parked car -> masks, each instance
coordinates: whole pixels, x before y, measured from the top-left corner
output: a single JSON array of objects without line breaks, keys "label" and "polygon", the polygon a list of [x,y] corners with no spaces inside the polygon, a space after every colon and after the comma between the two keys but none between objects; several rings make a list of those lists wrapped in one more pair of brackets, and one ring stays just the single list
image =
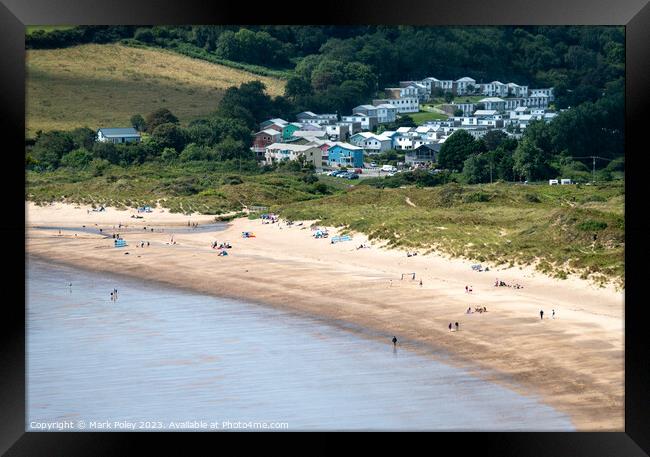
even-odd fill
[{"label": "parked car", "polygon": [[364,171],[360,168],[355,168],[354,173],[358,174],[362,174],[363,172]]},{"label": "parked car", "polygon": [[370,167],[377,167],[377,163],[373,162],[371,164],[370,162]]},{"label": "parked car", "polygon": [[347,174],[342,177],[345,177],[347,179],[359,179],[359,175],[355,173],[347,173]]}]

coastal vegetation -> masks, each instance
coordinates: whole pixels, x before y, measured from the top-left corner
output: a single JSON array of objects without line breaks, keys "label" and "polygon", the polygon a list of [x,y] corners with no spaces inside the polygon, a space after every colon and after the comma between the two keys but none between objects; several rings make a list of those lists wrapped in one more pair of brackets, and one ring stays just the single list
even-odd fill
[{"label": "coastal vegetation", "polygon": [[497,265],[535,265],[538,270],[563,278],[570,273],[602,283],[612,281],[624,286],[624,189],[622,183],[608,183],[592,186],[557,186],[498,183],[479,185],[464,185],[451,183],[432,188],[410,187],[380,190],[360,184],[351,190],[308,202],[296,202],[273,207],[285,218],[299,220],[314,220],[320,225],[342,227],[349,231],[366,233],[373,240],[386,243],[387,247],[441,252],[449,255]]}]

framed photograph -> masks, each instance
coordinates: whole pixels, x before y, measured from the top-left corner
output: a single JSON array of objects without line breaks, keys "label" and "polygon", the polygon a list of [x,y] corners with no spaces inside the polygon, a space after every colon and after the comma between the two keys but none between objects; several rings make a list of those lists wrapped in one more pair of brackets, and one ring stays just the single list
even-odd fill
[{"label": "framed photograph", "polygon": [[11,455],[81,455],[122,452],[127,439],[157,437],[149,432],[394,432],[435,432],[437,442],[498,456],[644,456],[650,448],[647,417],[649,370],[642,284],[645,258],[643,117],[649,82],[650,5],[630,0],[614,5],[581,2],[470,2],[454,6],[440,2],[373,2],[322,6],[316,17],[303,8],[168,2],[57,2],[4,0],[0,8],[2,106],[9,173],[2,185],[8,208],[2,232],[14,257],[7,261],[6,287],[24,280],[24,293],[5,301],[1,451]]}]

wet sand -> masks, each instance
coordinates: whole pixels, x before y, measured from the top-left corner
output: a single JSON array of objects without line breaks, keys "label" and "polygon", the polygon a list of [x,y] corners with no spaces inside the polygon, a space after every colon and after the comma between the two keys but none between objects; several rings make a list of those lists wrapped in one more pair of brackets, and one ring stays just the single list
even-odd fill
[{"label": "wet sand", "polygon": [[[610,287],[604,289],[574,278],[563,280],[549,278],[528,268],[495,269],[481,273],[471,270],[471,262],[434,255],[407,257],[405,252],[383,249],[356,233],[352,241],[332,244],[326,239],[313,239],[309,225],[262,224],[261,220],[236,219],[226,230],[210,233],[175,233],[176,245],[169,245],[171,233],[124,233],[128,248],[113,248],[113,239],[73,230],[83,225],[108,228],[121,221],[131,226],[186,226],[188,220],[205,224],[212,222],[213,216],[189,216],[154,212],[136,220],[129,217],[137,212],[109,209],[104,213],[86,213],[87,207],[58,204],[44,207],[27,204],[27,249],[30,254],[85,268],[143,278],[218,296],[257,302],[367,328],[386,336],[387,345],[393,335],[451,355],[450,361],[468,368],[479,367],[483,377],[542,397],[545,402],[570,416],[578,431],[623,431],[624,427],[624,294]],[[231,242],[230,256],[221,257],[209,246],[214,240]],[[35,230],[32,226],[70,226],[71,231]],[[523,289],[493,286],[495,279],[523,285]],[[486,306],[488,313],[465,314],[467,307]],[[460,322],[460,332],[448,332],[449,322]],[[416,280],[399,280],[403,273],[416,272]],[[242,239],[241,231],[254,231],[256,238]],[[139,240],[150,241],[150,247],[135,248]],[[363,242],[372,246],[368,249],[355,249]],[[465,285],[472,286],[472,293],[465,293]],[[544,320],[540,320],[539,309],[545,310]]]}]

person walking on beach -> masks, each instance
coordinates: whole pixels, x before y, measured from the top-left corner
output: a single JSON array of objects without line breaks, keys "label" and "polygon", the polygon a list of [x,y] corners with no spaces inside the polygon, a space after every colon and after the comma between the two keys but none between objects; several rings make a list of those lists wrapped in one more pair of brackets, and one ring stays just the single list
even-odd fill
[{"label": "person walking on beach", "polygon": [[466,293],[468,293],[468,287],[466,284],[465,289]]},{"label": "person walking on beach", "polygon": [[543,319],[543,314],[544,314],[543,310],[540,310],[540,319]]},{"label": "person walking on beach", "polygon": [[555,315],[555,311],[553,308],[552,313],[552,318],[553,320]]},{"label": "person walking on beach", "polygon": [[422,286],[423,284],[423,283],[421,279],[420,278],[419,285]]},{"label": "person walking on beach", "polygon": [[452,323],[449,323],[448,327],[450,332],[452,331]]},{"label": "person walking on beach", "polygon": [[459,331],[459,323],[457,322],[455,322],[456,331]]},{"label": "person walking on beach", "polygon": [[393,336],[392,340],[394,347],[396,347],[397,341],[398,341],[396,337],[397,336]]},{"label": "person walking on beach", "polygon": [[111,301],[114,301],[114,295],[112,291],[110,294],[111,297]]}]

